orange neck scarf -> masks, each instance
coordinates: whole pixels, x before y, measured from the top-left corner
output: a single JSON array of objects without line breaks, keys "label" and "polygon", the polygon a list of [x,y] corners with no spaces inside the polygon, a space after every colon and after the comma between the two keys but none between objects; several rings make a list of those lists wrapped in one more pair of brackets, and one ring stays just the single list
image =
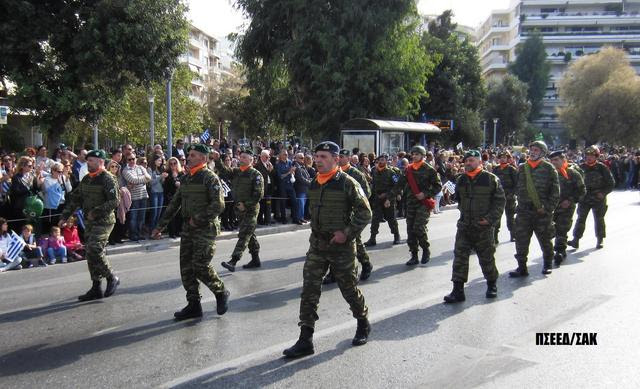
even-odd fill
[{"label": "orange neck scarf", "polygon": [[569,179],[567,170],[568,166],[568,162],[566,160],[563,165],[561,167],[557,169],[560,174],[566,179]]},{"label": "orange neck scarf", "polygon": [[252,165],[248,165],[244,166],[241,166],[239,167],[242,172],[244,172],[248,170],[251,166]]},{"label": "orange neck scarf", "polygon": [[510,164],[506,163],[500,163],[500,166],[499,164],[500,169],[504,169]]},{"label": "orange neck scarf", "polygon": [[386,169],[387,165],[386,164],[382,167],[381,167],[378,165],[376,165],[377,170],[380,172],[384,171]]},{"label": "orange neck scarf", "polygon": [[345,172],[351,168],[351,166],[348,162],[346,165],[342,166],[340,166],[340,169],[344,172]]},{"label": "orange neck scarf", "polygon": [[472,171],[466,171],[465,174],[472,179],[473,179],[483,170],[481,165],[479,167]]},{"label": "orange neck scarf", "polygon": [[317,180],[320,185],[323,185],[336,175],[337,171],[338,173],[339,168],[337,165],[335,168],[330,171],[326,173],[318,173],[316,177]]},{"label": "orange neck scarf", "polygon": [[202,170],[206,165],[206,163],[203,163],[194,167],[189,169],[190,176],[191,176],[195,175],[198,171]]},{"label": "orange neck scarf", "polygon": [[534,161],[530,159],[528,159],[527,162],[531,168],[537,168],[537,167],[542,161],[542,159],[538,159],[537,161]]},{"label": "orange neck scarf", "polygon": [[592,163],[589,163],[585,161],[585,164],[590,167],[592,167],[596,165],[597,164],[597,160]]},{"label": "orange neck scarf", "polygon": [[422,160],[416,163],[415,162],[409,165],[413,170],[417,170],[425,164],[425,162],[426,161]]},{"label": "orange neck scarf", "polygon": [[89,172],[88,175],[92,178],[94,178],[105,170],[104,168],[101,168],[99,169],[95,172]]}]

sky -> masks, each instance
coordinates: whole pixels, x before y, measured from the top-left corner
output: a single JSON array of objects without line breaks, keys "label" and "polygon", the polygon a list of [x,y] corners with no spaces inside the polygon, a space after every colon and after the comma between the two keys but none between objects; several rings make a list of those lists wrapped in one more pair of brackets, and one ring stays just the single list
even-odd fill
[{"label": "sky", "polygon": [[[247,21],[243,19],[242,12],[237,10],[233,7],[234,0],[188,0],[190,8],[190,16],[193,23],[215,37],[221,38],[230,33],[241,31],[241,26]],[[418,8],[421,14],[441,14],[445,9],[452,9],[455,15],[454,19],[457,23],[471,27],[476,27],[487,18],[493,9],[505,9],[510,4],[510,0],[419,0]]]}]

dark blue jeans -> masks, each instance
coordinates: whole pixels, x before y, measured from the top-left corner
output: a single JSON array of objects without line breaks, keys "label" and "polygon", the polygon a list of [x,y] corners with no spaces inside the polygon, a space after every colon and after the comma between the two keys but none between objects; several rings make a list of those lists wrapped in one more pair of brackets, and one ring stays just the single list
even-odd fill
[{"label": "dark blue jeans", "polygon": [[150,225],[151,229],[155,228],[157,224],[161,214],[164,201],[164,192],[152,192],[150,198],[151,202],[150,206],[152,207],[151,212],[151,221]]},{"label": "dark blue jeans", "polygon": [[277,215],[280,220],[286,221],[286,208],[287,198],[291,201],[291,205],[292,209],[291,216],[294,222],[297,221],[297,207],[296,194],[293,186],[286,187],[280,187],[279,196],[281,199],[278,200],[278,210]]},{"label": "dark blue jeans", "polygon": [[133,200],[131,206],[129,216],[129,238],[135,241],[139,240],[142,227],[145,221],[145,215],[146,211],[145,208],[147,203],[147,199],[142,199],[138,200]]}]

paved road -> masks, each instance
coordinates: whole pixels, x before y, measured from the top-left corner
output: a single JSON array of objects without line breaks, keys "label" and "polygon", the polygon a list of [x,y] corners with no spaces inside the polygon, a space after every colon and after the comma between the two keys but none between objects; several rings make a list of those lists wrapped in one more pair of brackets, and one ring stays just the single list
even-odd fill
[{"label": "paved road", "polygon": [[[116,296],[92,303],[76,303],[76,297],[90,286],[84,262],[0,274],[0,388],[209,386],[216,387],[526,387],[640,387],[640,340],[638,300],[640,296],[640,256],[637,249],[640,202],[639,192],[617,192],[611,196],[605,249],[596,251],[591,220],[580,250],[569,255],[567,263],[547,277],[540,274],[541,260],[537,244],[532,245],[530,277],[524,280],[509,279],[505,273],[515,267],[514,246],[503,232],[498,250],[499,298],[491,302],[484,298],[485,285],[476,258],[472,257],[466,303],[453,306],[442,304],[442,298],[449,290],[456,209],[434,216],[429,224],[433,259],[429,264],[410,270],[403,264],[408,257],[406,245],[391,246],[389,230],[383,226],[378,245],[371,253],[374,269],[372,278],[361,286],[370,309],[373,328],[370,343],[355,349],[350,344],[356,325],[336,286],[326,288],[321,300],[315,343],[316,355],[291,362],[281,359],[281,352],[298,338],[297,318],[302,268],[309,230],[261,237],[263,270],[255,271],[220,272],[232,294],[229,313],[219,318],[215,313],[215,301],[210,291],[203,291],[205,312],[203,320],[175,323],[171,314],[185,303],[178,273],[177,248],[148,253],[118,255],[110,257],[123,282]],[[597,346],[535,346],[536,332],[575,332],[597,332]],[[219,243],[214,265],[231,255],[234,240]]]}]

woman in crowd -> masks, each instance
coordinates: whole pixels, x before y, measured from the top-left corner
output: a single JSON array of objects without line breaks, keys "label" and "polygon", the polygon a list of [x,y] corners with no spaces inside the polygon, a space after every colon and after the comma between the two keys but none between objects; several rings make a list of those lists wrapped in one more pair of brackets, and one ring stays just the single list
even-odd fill
[{"label": "woman in crowd", "polygon": [[[116,221],[113,229],[109,237],[109,244],[112,245],[118,244],[122,244],[125,237],[126,229],[126,212],[124,218],[120,218],[118,213],[118,209],[114,210],[116,217]],[[121,167],[119,163],[112,159],[109,162],[107,166],[107,171],[111,174],[116,178],[120,176],[120,169]],[[118,189],[120,190],[121,204],[123,203],[124,199],[123,192],[123,188],[127,193],[129,192],[126,186],[122,186]],[[129,207],[131,203],[130,194],[129,195]]]},{"label": "woman in crowd", "polygon": [[59,215],[64,207],[65,198],[72,190],[70,179],[64,177],[64,166],[59,162],[54,162],[51,166],[51,171],[49,176],[45,177],[40,177],[38,181],[40,186],[43,190],[44,207],[42,223],[42,231],[49,231],[51,227],[58,224]]},{"label": "woman in crowd", "polygon": [[[180,180],[184,174],[182,165],[176,157],[172,157],[168,161],[167,175],[163,183],[164,193],[164,200],[165,204],[169,203],[177,191],[180,185]],[[177,216],[168,224],[168,230],[170,238],[175,238],[179,236],[181,228],[181,221],[179,216]]]},{"label": "woman in crowd", "polygon": [[[38,187],[37,182],[41,172],[39,171],[34,171],[34,164],[33,159],[24,156],[19,159],[15,174],[12,179],[10,190],[11,212],[10,214],[12,219],[25,219],[23,211],[25,204],[27,198],[36,194]],[[19,220],[12,223],[12,229],[15,231],[21,231],[21,227],[25,224],[25,220]]]},{"label": "woman in crowd", "polygon": [[151,176],[150,189],[151,213],[150,224],[150,228],[153,229],[156,227],[164,205],[164,189],[163,185],[164,181],[168,176],[164,164],[164,156],[155,154],[153,158],[152,166],[148,168],[148,171]]}]

